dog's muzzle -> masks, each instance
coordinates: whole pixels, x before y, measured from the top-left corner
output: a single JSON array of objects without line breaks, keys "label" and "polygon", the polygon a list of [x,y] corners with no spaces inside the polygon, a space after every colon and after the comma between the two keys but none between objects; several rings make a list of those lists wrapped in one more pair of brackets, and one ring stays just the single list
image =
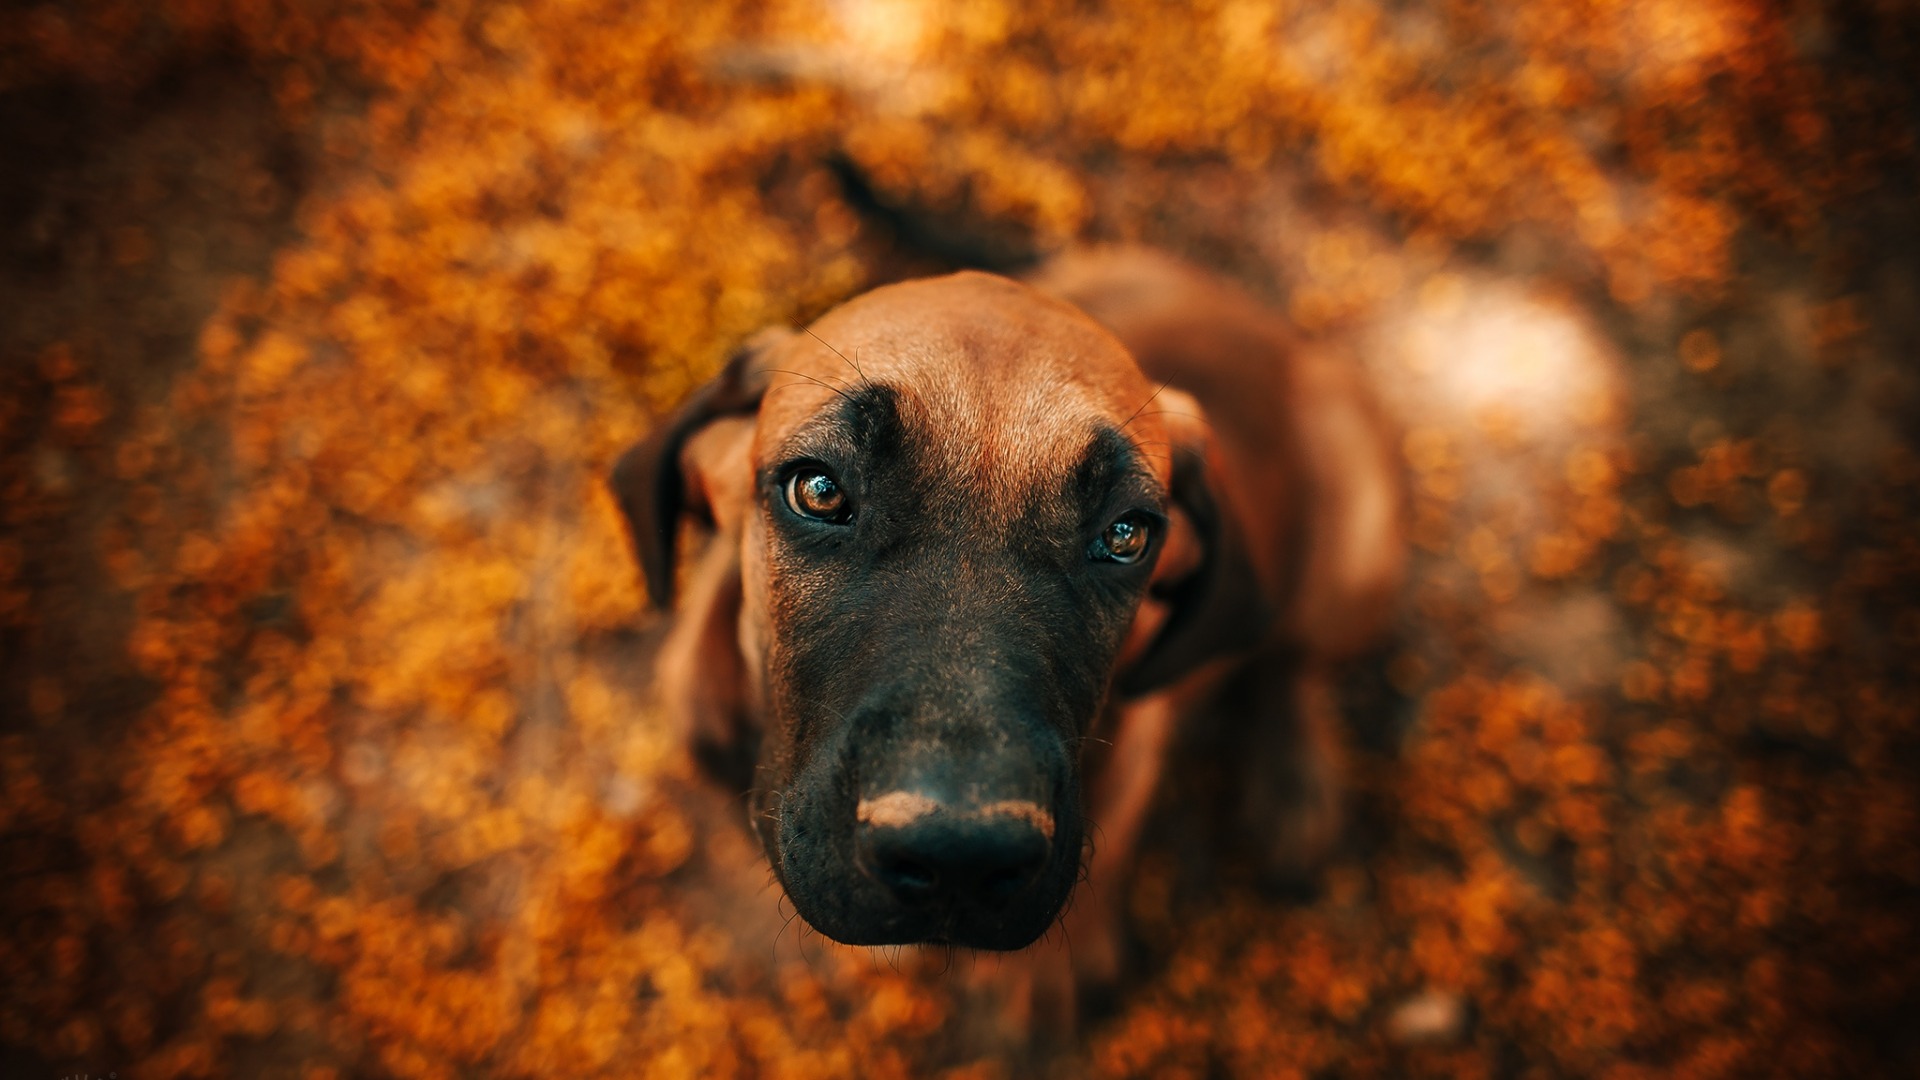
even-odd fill
[{"label": "dog's muzzle", "polygon": [[1016,724],[1017,732],[990,726],[931,740],[853,739],[821,755],[788,798],[779,829],[779,863],[788,893],[809,923],[828,936],[848,944],[943,943],[994,950],[1022,949],[1044,933],[1063,906],[1078,871],[1081,831],[1078,799],[1061,739],[1052,733]]}]

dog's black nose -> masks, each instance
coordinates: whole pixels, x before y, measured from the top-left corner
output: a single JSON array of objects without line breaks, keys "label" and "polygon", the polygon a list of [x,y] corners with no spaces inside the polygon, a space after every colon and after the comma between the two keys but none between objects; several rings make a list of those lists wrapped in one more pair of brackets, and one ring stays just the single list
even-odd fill
[{"label": "dog's black nose", "polygon": [[1012,800],[963,809],[915,793],[898,791],[860,801],[857,858],[863,872],[886,887],[900,902],[914,906],[964,903],[990,909],[1005,907],[1038,878],[1049,862],[1054,824],[1052,814],[1032,801]]}]

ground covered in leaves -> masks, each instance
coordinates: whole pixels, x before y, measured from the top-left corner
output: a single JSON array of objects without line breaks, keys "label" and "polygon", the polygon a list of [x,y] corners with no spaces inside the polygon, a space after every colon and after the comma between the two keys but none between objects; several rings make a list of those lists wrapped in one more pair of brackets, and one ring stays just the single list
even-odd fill
[{"label": "ground covered in leaves", "polygon": [[1349,840],[1312,897],[1272,898],[1161,836],[1126,901],[1140,955],[1116,1010],[1049,1069],[1088,1076],[1912,1076],[1920,911],[1920,494],[1915,120],[1920,24],[1898,3],[1695,0],[937,4],[906,0],[614,4],[575,0],[83,0],[15,5],[0,25],[0,609],[0,1068],[19,1076],[995,1076],[1023,1069],[977,1040],[949,964],[836,948],[791,926],[725,799],[697,782],[647,704],[645,655],[656,632],[600,476],[612,457],[754,329],[805,319],[895,271],[891,244],[850,207],[829,163],[852,161],[880,194],[984,245],[1043,251],[1075,240],[1146,240],[1219,267],[1363,358],[1403,429],[1419,557],[1396,648],[1351,679],[1353,814]]}]

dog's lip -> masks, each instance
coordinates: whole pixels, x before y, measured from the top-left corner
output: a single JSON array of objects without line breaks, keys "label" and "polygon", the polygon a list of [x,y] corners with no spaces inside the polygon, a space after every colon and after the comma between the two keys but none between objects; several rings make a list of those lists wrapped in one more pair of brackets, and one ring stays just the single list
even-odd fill
[{"label": "dog's lip", "polygon": [[935,946],[996,952],[1017,951],[1039,940],[1057,921],[1064,904],[1048,909],[1044,919],[977,919],[957,910],[908,909],[895,911],[889,918],[871,921],[851,922],[827,912],[811,911],[802,901],[788,894],[799,914],[814,930],[839,943],[855,947],[886,947],[904,945]]}]

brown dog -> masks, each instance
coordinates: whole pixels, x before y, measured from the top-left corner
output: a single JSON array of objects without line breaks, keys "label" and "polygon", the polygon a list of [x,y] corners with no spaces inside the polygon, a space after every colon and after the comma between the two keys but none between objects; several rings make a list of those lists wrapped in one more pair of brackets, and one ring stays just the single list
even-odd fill
[{"label": "brown dog", "polygon": [[[1220,710],[1249,743],[1280,745],[1279,770],[1249,785],[1275,864],[1308,866],[1333,840],[1339,817],[1322,665],[1372,644],[1389,620],[1404,561],[1400,486],[1392,444],[1354,369],[1299,347],[1280,318],[1225,281],[1161,254],[1107,249],[1056,258],[1026,284],[974,272],[883,287],[830,312],[806,332],[760,336],[613,472],[652,596],[663,607],[676,597],[676,536],[690,518],[706,538],[683,582],[659,670],[661,694],[704,762],[751,790],[752,821],[798,913],[823,934],[849,944],[940,942],[1001,951],[1028,947],[1058,919],[1081,868],[1089,820],[1103,838],[1088,869],[1103,897],[1117,892],[1177,722],[1200,708]],[[1095,901],[1074,906],[1074,966],[1082,980],[1114,975],[1114,923]]]}]

